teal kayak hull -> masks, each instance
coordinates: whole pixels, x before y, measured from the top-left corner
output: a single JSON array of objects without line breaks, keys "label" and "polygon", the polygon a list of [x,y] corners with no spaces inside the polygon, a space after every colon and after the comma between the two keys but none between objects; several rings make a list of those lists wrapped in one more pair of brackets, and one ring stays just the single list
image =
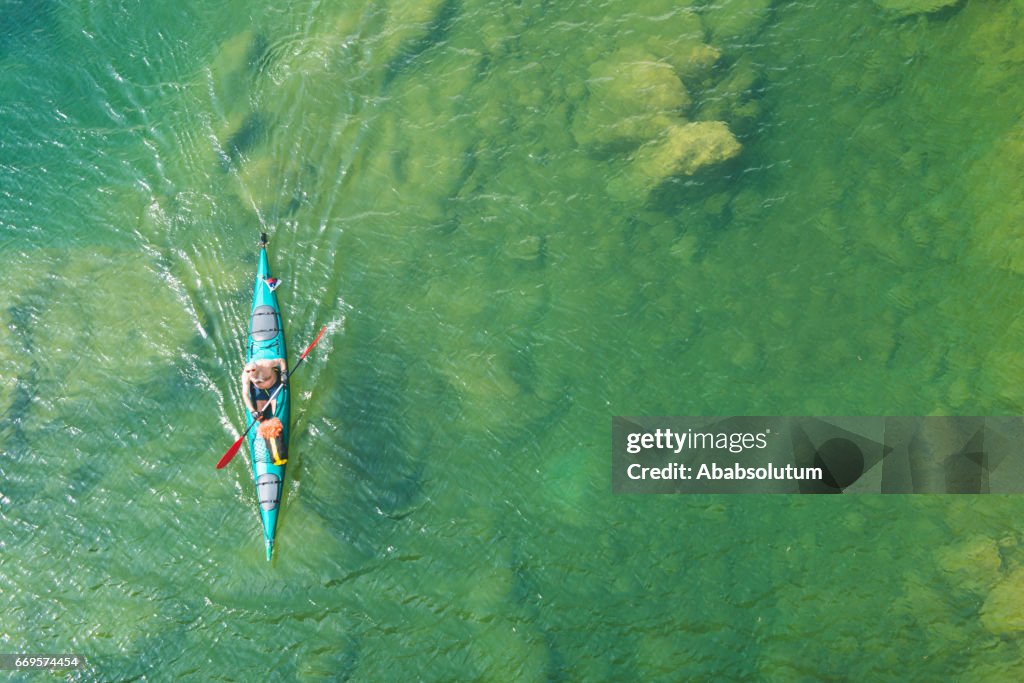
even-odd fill
[{"label": "teal kayak hull", "polygon": [[[254,285],[247,351],[247,361],[264,359],[287,358],[283,323],[271,273],[265,244],[261,244],[256,277]],[[259,436],[257,427],[249,430],[248,439],[254,481],[263,528],[267,561],[271,560],[285,478],[285,465],[274,465],[268,441]],[[290,427],[290,404],[289,389],[287,383],[277,396],[274,414],[283,424],[282,441],[286,458]]]}]

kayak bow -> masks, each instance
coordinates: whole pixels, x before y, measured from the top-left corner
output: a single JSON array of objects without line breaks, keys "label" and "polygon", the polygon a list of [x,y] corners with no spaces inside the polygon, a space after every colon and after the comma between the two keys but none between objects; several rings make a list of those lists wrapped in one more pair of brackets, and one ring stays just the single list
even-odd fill
[{"label": "kayak bow", "polygon": [[[289,386],[286,382],[279,390],[273,415],[279,419],[283,428],[278,439],[267,439],[260,436],[259,429],[249,429],[248,436],[251,462],[263,528],[267,560],[271,560],[284,481],[287,452],[290,424]],[[266,235],[262,233],[257,272],[254,286],[247,352],[247,361],[281,358],[287,358],[283,325],[275,291],[278,281],[271,276],[266,247]]]}]

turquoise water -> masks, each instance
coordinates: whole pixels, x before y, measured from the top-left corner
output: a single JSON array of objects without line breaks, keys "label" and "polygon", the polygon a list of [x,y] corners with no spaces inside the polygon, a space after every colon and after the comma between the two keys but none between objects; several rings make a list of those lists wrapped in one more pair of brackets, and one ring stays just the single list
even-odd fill
[{"label": "turquoise water", "polygon": [[[610,416],[645,414],[1024,414],[1022,341],[1024,132],[1024,3],[967,0],[923,14],[903,3],[675,2],[504,3],[479,1],[226,3],[7,2],[0,5],[0,247],[5,257],[0,355],[0,652],[80,652],[90,663],[74,680],[602,680],[1020,680],[1024,549],[1016,497],[612,497],[609,472]],[[293,382],[293,444],[274,563],[264,561],[254,490],[242,455],[221,473],[212,468],[245,423],[238,389],[258,231],[267,233],[293,352],[327,324],[329,332]]]}]

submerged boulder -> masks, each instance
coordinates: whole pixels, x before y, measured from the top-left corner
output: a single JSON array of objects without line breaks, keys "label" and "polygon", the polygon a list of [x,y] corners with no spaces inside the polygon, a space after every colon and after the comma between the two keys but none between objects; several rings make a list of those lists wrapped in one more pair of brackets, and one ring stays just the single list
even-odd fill
[{"label": "submerged boulder", "polygon": [[1024,632],[1024,607],[1021,596],[1024,592],[1024,567],[1013,572],[992,589],[985,601],[980,614],[982,625],[990,632],[994,634],[1016,634]]},{"label": "submerged boulder", "polygon": [[733,157],[739,153],[741,146],[723,121],[703,121],[684,124],[673,127],[659,144],[644,148],[637,157],[637,164],[653,177],[666,177],[670,175],[692,175],[704,166],[717,163]]},{"label": "submerged boulder", "polygon": [[725,123],[720,121],[700,121],[671,126],[663,137],[640,148],[635,155],[627,172],[609,185],[609,192],[617,198],[623,199],[641,194],[646,195],[667,179],[676,176],[692,176],[705,167],[725,161],[738,155],[742,147]]},{"label": "submerged boulder", "polygon": [[762,29],[771,11],[772,0],[722,0],[711,4],[702,10],[703,24],[709,35],[712,43],[726,45],[740,45],[750,43]]},{"label": "submerged boulder", "polygon": [[588,94],[585,102],[574,118],[572,130],[577,143],[583,146],[600,146],[623,147],[634,146],[657,136],[681,116],[691,104],[690,94],[671,65],[640,49],[623,49],[606,59],[591,64],[586,85]]},{"label": "submerged boulder", "polygon": [[938,565],[959,586],[976,593],[984,593],[999,581],[1002,562],[999,546],[995,540],[986,536],[978,536],[940,549],[937,553]]},{"label": "submerged boulder", "polygon": [[672,65],[683,79],[705,79],[718,61],[721,55],[720,50],[711,45],[701,42],[692,42],[689,44],[676,48],[665,57]]},{"label": "submerged boulder", "polygon": [[1024,235],[1019,227],[1024,224],[1024,203],[1019,192],[1019,180],[1024,174],[1024,128],[1018,125],[993,142],[989,151],[973,162],[965,175],[971,204],[977,217],[971,231],[971,251],[986,266],[1008,270],[1018,275],[1024,274]]},{"label": "submerged boulder", "polygon": [[705,31],[699,13],[691,10],[675,10],[669,18],[658,21],[659,27],[664,26],[664,30],[646,37],[645,47],[651,54],[670,64],[681,79],[688,84],[701,81],[707,77],[720,56],[720,51],[715,47],[705,42]]},{"label": "submerged boulder", "polygon": [[742,125],[754,122],[759,115],[760,105],[756,98],[761,77],[757,66],[749,55],[743,55],[730,66],[726,75],[713,86],[705,91],[699,111],[695,118],[706,120],[727,120],[735,131]]}]

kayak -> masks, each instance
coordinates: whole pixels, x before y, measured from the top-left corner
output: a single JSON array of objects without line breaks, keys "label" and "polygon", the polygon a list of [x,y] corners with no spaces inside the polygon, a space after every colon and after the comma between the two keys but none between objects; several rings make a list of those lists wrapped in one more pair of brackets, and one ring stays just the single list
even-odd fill
[{"label": "kayak", "polygon": [[[289,388],[286,382],[277,395],[273,416],[280,420],[282,427],[281,434],[272,440],[259,435],[259,429],[250,429],[248,439],[253,474],[260,514],[263,526],[267,561],[271,560],[284,481],[290,423]],[[252,299],[252,310],[247,351],[247,361],[266,359],[287,358],[283,325],[276,293],[277,280],[271,276],[266,247],[266,235],[262,234],[260,240],[258,263]]]}]

